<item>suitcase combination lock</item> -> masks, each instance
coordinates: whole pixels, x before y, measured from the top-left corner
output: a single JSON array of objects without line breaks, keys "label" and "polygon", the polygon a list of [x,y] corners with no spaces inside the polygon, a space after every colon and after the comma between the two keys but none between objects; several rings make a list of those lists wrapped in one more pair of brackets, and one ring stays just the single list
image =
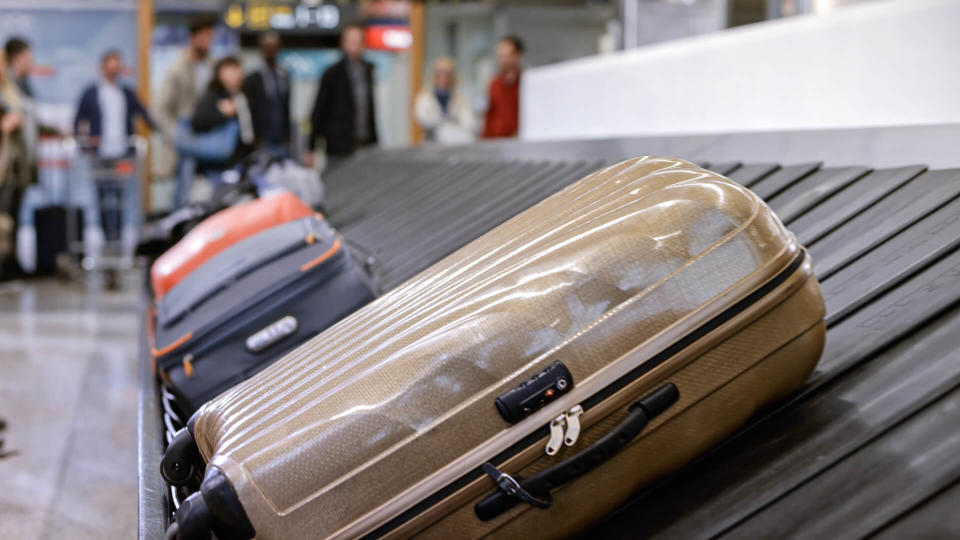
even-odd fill
[{"label": "suitcase combination lock", "polygon": [[541,408],[573,388],[573,379],[569,370],[560,361],[556,361],[546,368],[529,379],[498,397],[495,402],[498,410],[505,420],[511,423],[517,422]]}]

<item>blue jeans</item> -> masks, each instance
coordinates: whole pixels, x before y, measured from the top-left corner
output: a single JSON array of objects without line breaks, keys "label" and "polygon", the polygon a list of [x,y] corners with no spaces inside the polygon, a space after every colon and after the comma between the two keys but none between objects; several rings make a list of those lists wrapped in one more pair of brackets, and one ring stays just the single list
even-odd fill
[{"label": "blue jeans", "polygon": [[[194,180],[197,175],[197,161],[192,158],[181,158],[178,164],[177,171],[176,185],[174,196],[174,210],[182,208],[190,204],[189,199]],[[220,170],[208,168],[203,170],[202,175],[215,186],[223,185],[222,176],[228,169]]]},{"label": "blue jeans", "polygon": [[290,158],[290,153],[289,149],[286,144],[274,145],[268,144],[264,144],[259,150],[267,153],[271,156],[277,158],[286,159]]},{"label": "blue jeans", "polygon": [[233,120],[211,131],[199,134],[192,133],[188,119],[181,119],[178,124],[175,140],[179,158],[176,169],[176,185],[174,197],[174,205],[175,209],[181,208],[189,204],[189,196],[193,181],[196,175],[198,159],[214,162],[228,160],[235,149],[239,135],[239,125],[237,121]]},{"label": "blue jeans", "polygon": [[197,164],[195,159],[191,157],[180,157],[177,164],[176,171],[176,185],[174,195],[173,210],[188,206],[190,193],[196,173]]},{"label": "blue jeans", "polygon": [[[140,183],[142,171],[137,167],[137,162],[134,157],[125,157],[101,160],[101,165],[110,166],[119,161],[133,161],[135,167],[131,174],[107,178],[93,178],[92,162],[88,156],[77,156],[77,166],[71,176],[72,195],[70,200],[85,210],[85,215],[90,209],[93,215],[92,219],[98,222],[101,213],[114,209],[119,210],[124,228],[138,228],[141,222],[141,212]],[[119,201],[111,201],[115,204],[110,205],[110,198],[117,195],[116,190],[119,186]],[[91,226],[90,218],[85,217],[85,222]]]}]

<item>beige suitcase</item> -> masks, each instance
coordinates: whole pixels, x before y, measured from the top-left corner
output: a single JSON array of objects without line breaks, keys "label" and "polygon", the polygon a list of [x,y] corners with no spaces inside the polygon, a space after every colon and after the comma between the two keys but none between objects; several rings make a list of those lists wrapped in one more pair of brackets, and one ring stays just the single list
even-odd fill
[{"label": "beige suitcase", "polygon": [[[596,172],[514,218],[319,335],[256,376],[204,405],[176,439],[163,463],[168,476],[190,476],[206,468],[202,489],[181,506],[169,536],[194,539],[212,530],[221,538],[354,538],[363,536],[457,538],[500,536],[568,537],[612,510],[636,489],[679,467],[735,431],[753,412],[796,389],[815,366],[824,343],[823,301],[806,252],[758,197],[731,181],[684,161],[645,157],[625,161]],[[195,440],[200,453],[192,464],[187,450]]]}]

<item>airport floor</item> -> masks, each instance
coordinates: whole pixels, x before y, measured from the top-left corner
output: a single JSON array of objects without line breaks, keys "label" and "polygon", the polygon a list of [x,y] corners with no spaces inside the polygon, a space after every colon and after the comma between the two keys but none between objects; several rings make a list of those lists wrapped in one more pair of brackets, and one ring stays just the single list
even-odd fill
[{"label": "airport floor", "polygon": [[134,538],[137,530],[137,370],[138,292],[135,275],[128,275],[120,292],[100,292],[93,279],[82,282],[48,279],[0,283],[0,418],[7,426],[0,434],[0,538],[35,539],[71,539]]}]

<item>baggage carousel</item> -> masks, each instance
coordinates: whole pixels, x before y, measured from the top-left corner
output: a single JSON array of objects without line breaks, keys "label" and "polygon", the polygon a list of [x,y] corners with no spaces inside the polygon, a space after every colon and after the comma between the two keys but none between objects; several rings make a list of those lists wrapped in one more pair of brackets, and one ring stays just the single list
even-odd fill
[{"label": "baggage carousel", "polygon": [[[370,257],[383,290],[391,289],[501,223],[598,168],[636,155],[662,155],[690,160],[741,183],[760,195],[809,249],[826,299],[828,334],[821,362],[802,388],[785,401],[755,416],[744,428],[693,463],[642,491],[581,535],[585,538],[840,537],[960,537],[960,310],[960,168],[960,126],[917,127],[527,143],[482,143],[463,147],[378,150],[357,155],[327,176],[328,219],[361,251]],[[140,468],[140,538],[162,538],[176,497],[160,478],[157,466],[172,422],[164,410],[164,398],[153,377],[144,332],[139,410]]]}]

